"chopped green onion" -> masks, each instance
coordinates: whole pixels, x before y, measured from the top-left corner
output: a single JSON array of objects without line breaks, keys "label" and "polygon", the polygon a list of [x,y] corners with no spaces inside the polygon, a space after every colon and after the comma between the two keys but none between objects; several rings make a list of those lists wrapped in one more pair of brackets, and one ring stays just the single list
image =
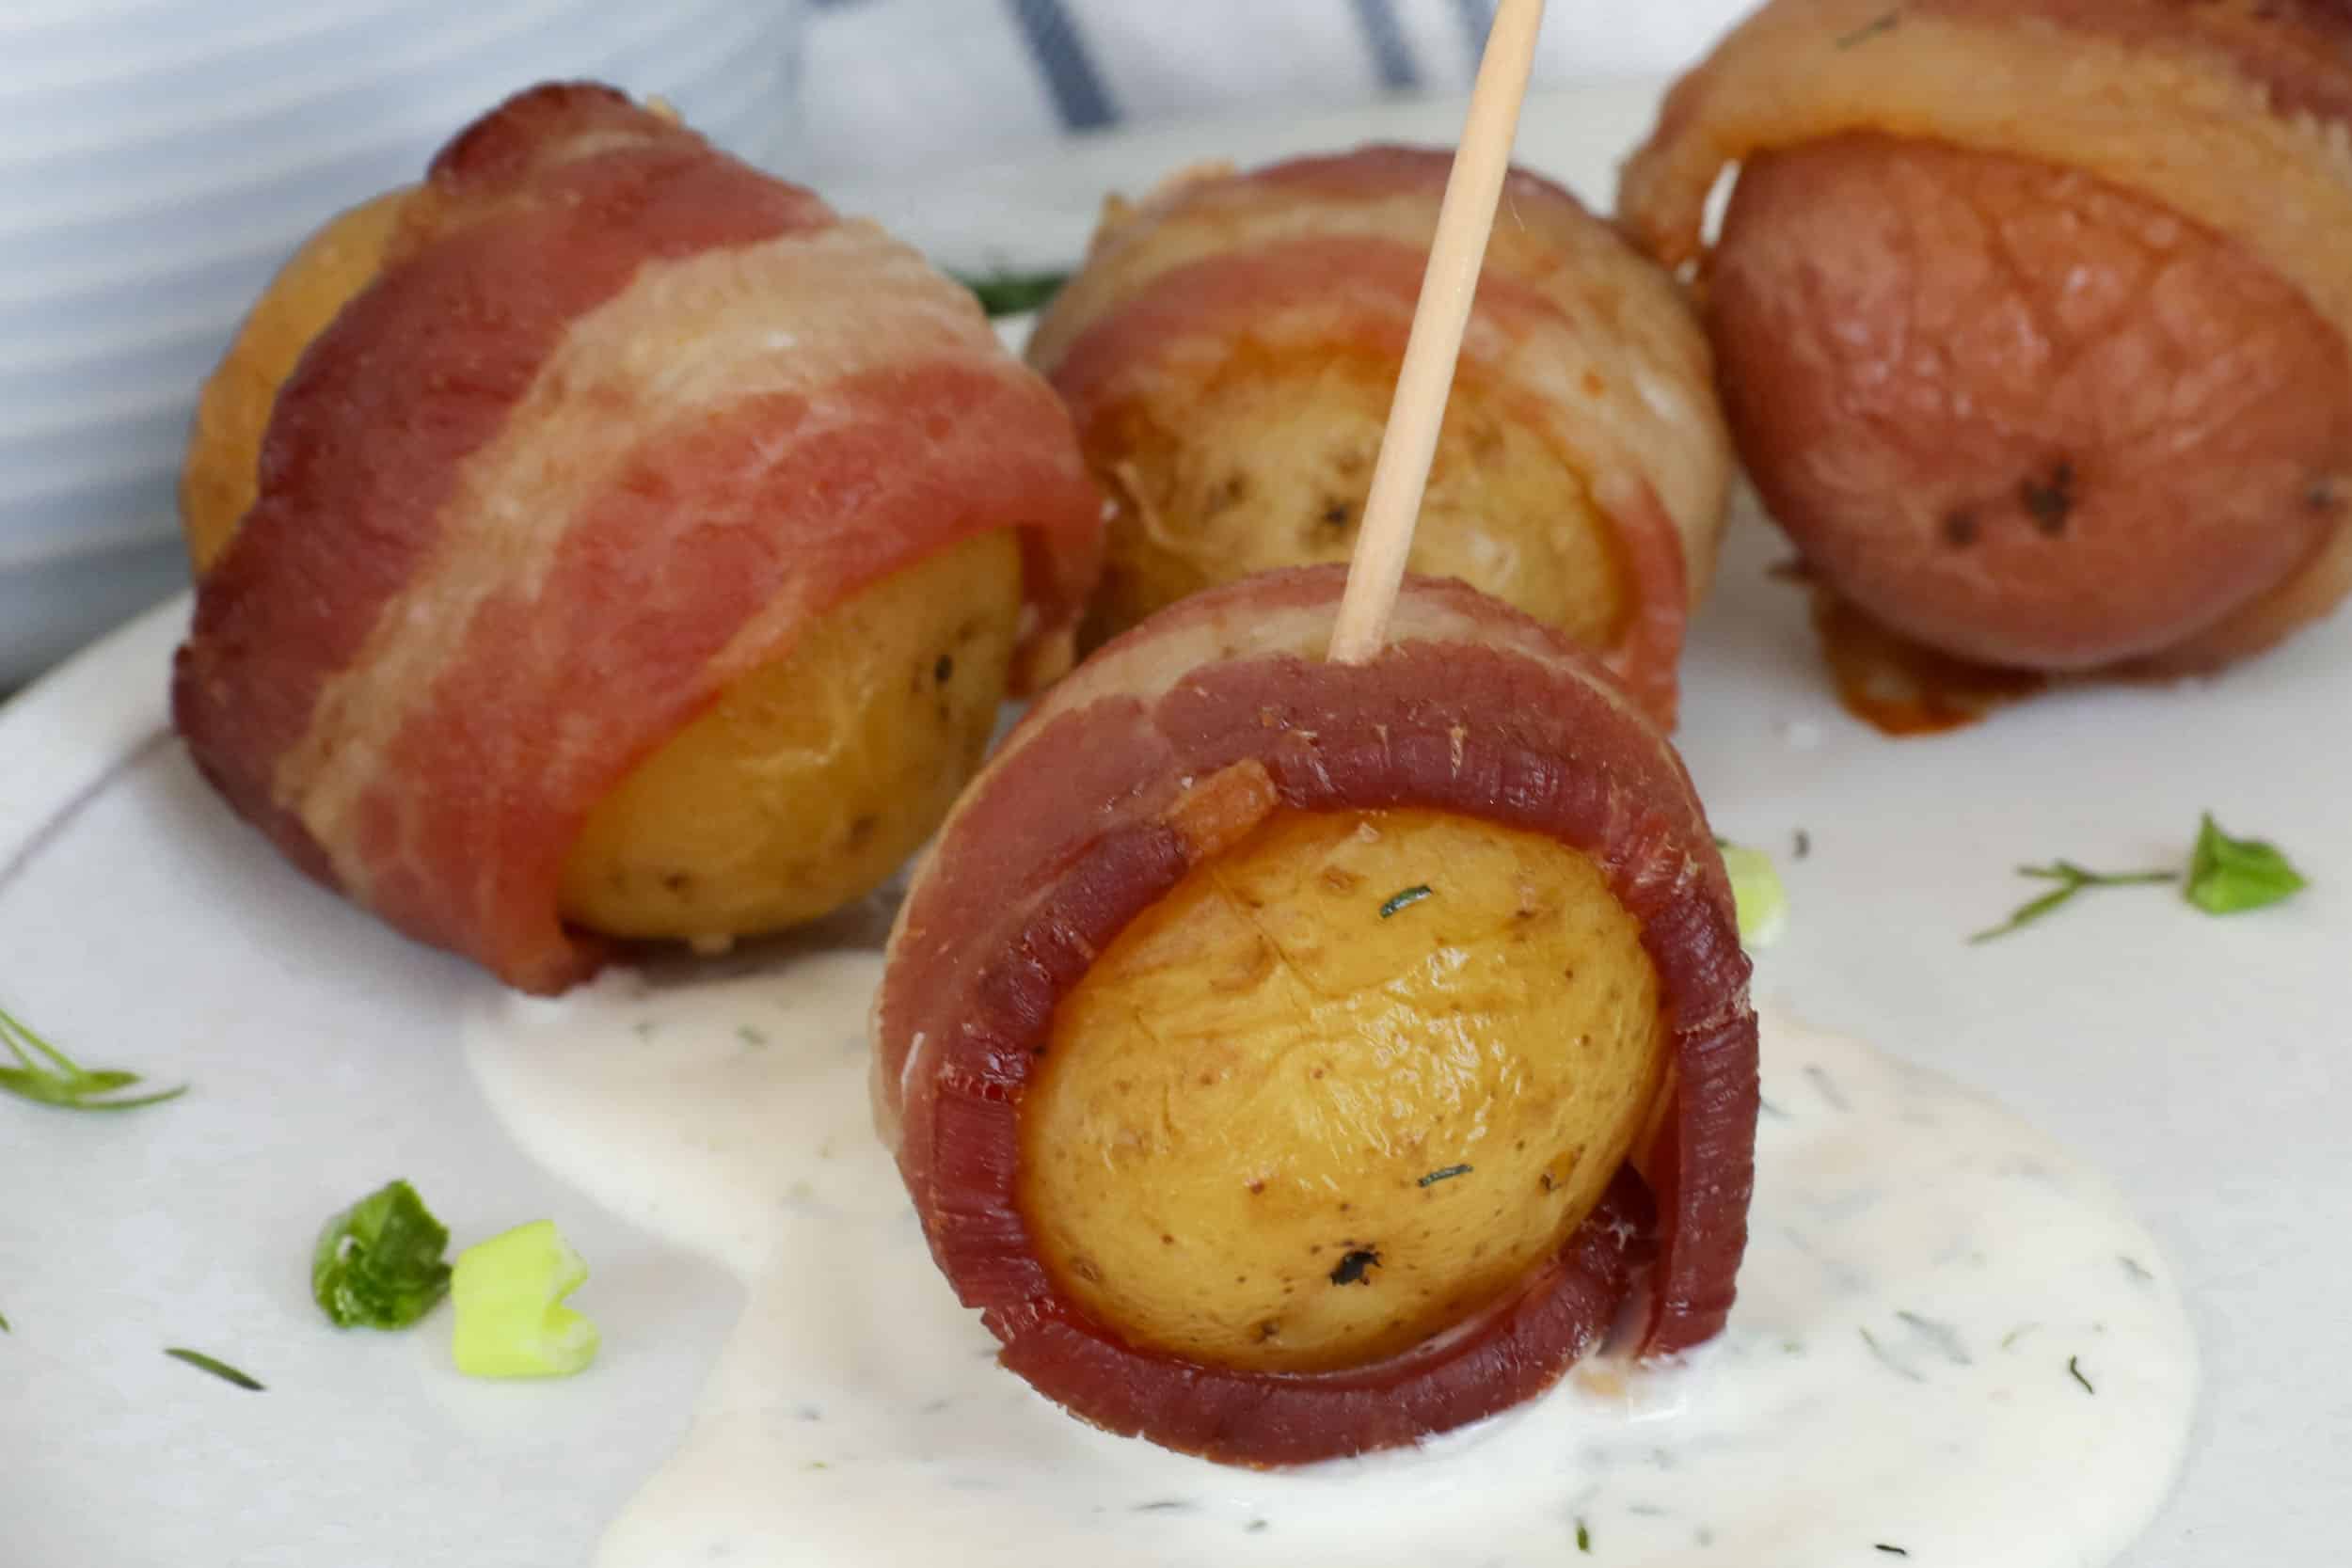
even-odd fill
[{"label": "chopped green onion", "polygon": [[1740,936],[1743,943],[1756,949],[1771,945],[1785,928],[1788,913],[1787,894],[1772,859],[1765,851],[1718,841],[1718,847],[1734,893]]},{"label": "chopped green onion", "polygon": [[2309,885],[2279,848],[2262,840],[2233,838],[2221,831],[2210,811],[2202,816],[2185,890],[2186,899],[2206,913],[2219,915],[2259,909],[2282,901]]},{"label": "chopped green onion", "polygon": [[577,1373],[593,1362],[599,1345],[598,1330],[587,1317],[562,1304],[589,1275],[585,1261],[559,1234],[552,1221],[542,1220],[520,1227],[465,1250],[456,1260],[451,1290],[456,1317],[452,1350],[459,1371],[485,1379],[564,1376]]},{"label": "chopped green onion", "polygon": [[449,1290],[452,1270],[444,1260],[450,1234],[405,1180],[394,1180],[326,1222],[314,1249],[311,1273],[313,1298],[336,1324],[389,1330],[407,1327],[426,1314]]}]

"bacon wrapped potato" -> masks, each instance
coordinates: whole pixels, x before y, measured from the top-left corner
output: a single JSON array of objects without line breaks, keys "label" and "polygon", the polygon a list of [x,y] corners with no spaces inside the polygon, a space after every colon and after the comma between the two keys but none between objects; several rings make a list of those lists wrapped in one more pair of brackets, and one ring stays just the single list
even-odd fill
[{"label": "bacon wrapped potato", "polygon": [[1409,578],[1385,649],[1361,667],[1323,662],[1344,570],[1318,566],[1274,573],[1198,594],[1104,647],[1041,702],[962,798],[902,905],[875,1015],[877,1111],[941,1268],[1002,1344],[1002,1362],[1085,1420],[1227,1463],[1278,1466],[1405,1444],[1502,1410],[1548,1387],[1622,1321],[1641,1352],[1671,1353],[1710,1338],[1724,1321],[1744,1241],[1757,1101],[1756,1037],[1728,881],[1689,781],[1666,739],[1617,684],[1558,633],[1459,583]]},{"label": "bacon wrapped potato", "polygon": [[1620,215],[1664,263],[1700,263],[1705,206],[1724,166],[1742,164],[1717,245],[1701,267],[1726,407],[1741,454],[1769,507],[1830,588],[1899,634],[1963,659],[2039,671],[2206,669],[2271,645],[2352,591],[2352,13],[2324,0],[1772,0],[1670,94],[1655,135],[1625,169]]},{"label": "bacon wrapped potato", "polygon": [[934,827],[977,763],[1002,698],[1064,669],[1098,551],[1102,504],[1051,389],[1003,352],[970,294],[874,228],[718,152],[673,119],[602,87],[570,84],[525,91],[453,139],[422,181],[334,221],[293,260],[256,308],[201,403],[182,494],[199,584],[194,626],[175,668],[174,717],[204,775],[298,863],[414,936],[472,957],[516,987],[550,991],[587,973],[610,938],[726,939],[814,918],[880,883]]},{"label": "bacon wrapped potato", "polygon": [[[1069,402],[1092,467],[1114,500],[1104,580],[1086,633],[1095,642],[1188,594],[1257,571],[1347,558],[1353,547],[1451,162],[1446,151],[1378,147],[1276,165],[1246,175],[1197,171],[1177,177],[1138,206],[1110,202],[1085,265],[1041,320],[1027,354]],[[1659,717],[1671,719],[1683,626],[1710,578],[1724,512],[1729,459],[1703,337],[1672,281],[1553,183],[1516,171],[1507,182],[1420,519],[1410,566],[1490,592],[1596,649]]]}]

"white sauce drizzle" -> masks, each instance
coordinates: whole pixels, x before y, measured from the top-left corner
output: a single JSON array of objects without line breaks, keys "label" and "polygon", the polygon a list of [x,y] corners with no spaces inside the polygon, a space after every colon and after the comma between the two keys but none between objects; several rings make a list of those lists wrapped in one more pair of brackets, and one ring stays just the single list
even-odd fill
[{"label": "white sauce drizzle", "polygon": [[1731,1330],[1679,1367],[1587,1363],[1548,1398],[1415,1450],[1270,1475],[1226,1469],[1084,1427],[992,1363],[995,1343],[956,1302],[930,1260],[896,1170],[872,1133],[865,1028],[879,957],[836,951],[763,973],[659,986],[616,974],[557,1003],[504,999],[469,1020],[469,1054],[492,1103],[532,1153],[625,1215],[716,1259],[746,1280],[750,1301],[702,1398],[692,1436],[608,1530],[598,1568],[726,1563],[1117,1565],[1593,1564],[1747,1568],[2062,1568],[2112,1561],[2155,1513],[2183,1459],[2194,1398],[2196,1350],[2168,1265],[2110,1185],[2011,1116],[1935,1074],[1768,1015],[1753,1235]]}]

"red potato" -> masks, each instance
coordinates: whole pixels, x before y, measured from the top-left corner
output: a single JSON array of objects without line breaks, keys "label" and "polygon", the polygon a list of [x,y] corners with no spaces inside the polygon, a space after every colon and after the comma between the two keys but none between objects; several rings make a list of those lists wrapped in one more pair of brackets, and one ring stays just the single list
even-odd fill
[{"label": "red potato", "polygon": [[[2039,673],[2201,671],[2267,648],[2352,594],[2352,16],[2338,0],[1769,0],[1670,91],[1653,135],[1623,168],[1619,220],[1653,258],[1702,285],[1734,440],[1762,494],[1828,591],[1923,654]],[[1710,197],[1737,169],[1719,245],[1708,245]]]},{"label": "red potato", "polygon": [[2012,157],[1860,133],[1755,159],[1740,178],[1715,257],[1709,309],[1727,410],[1743,457],[1771,510],[1826,579],[1882,622],[1933,647],[1992,663],[2059,672],[2157,655],[2290,579],[2328,546],[2346,504],[2333,480],[2352,459],[2352,371],[2344,341],[2297,293],[2229,239],[2079,172]]}]

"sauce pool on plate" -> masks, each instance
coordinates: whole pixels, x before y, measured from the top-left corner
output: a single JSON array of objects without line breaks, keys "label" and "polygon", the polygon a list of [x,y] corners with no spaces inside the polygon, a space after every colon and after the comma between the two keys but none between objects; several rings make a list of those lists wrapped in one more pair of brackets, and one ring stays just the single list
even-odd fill
[{"label": "sauce pool on plate", "polygon": [[963,1564],[1563,1564],[1771,1568],[1902,1562],[2033,1568],[2112,1561],[2154,1515],[2181,1465],[2194,1402],[2197,1353],[2169,1267],[2110,1184],[2001,1108],[1942,1077],[1767,1011],[1752,1240],[1726,1334],[1674,1366],[1591,1358],[1548,1397],[1418,1449],[1270,1473],[1225,1468],[1084,1427],[994,1364],[996,1345],[932,1266],[903,1189],[871,1127],[866,1027],[880,955],[839,951],[794,958],[781,971],[662,985],[617,973],[556,1002],[490,998],[467,1022],[469,1056],[493,1107],[532,1155],[621,1213],[736,1272],[749,1295],[684,1446],[617,1514],[597,1557],[601,1568],[726,1562],[887,1564],[951,1555]]}]

